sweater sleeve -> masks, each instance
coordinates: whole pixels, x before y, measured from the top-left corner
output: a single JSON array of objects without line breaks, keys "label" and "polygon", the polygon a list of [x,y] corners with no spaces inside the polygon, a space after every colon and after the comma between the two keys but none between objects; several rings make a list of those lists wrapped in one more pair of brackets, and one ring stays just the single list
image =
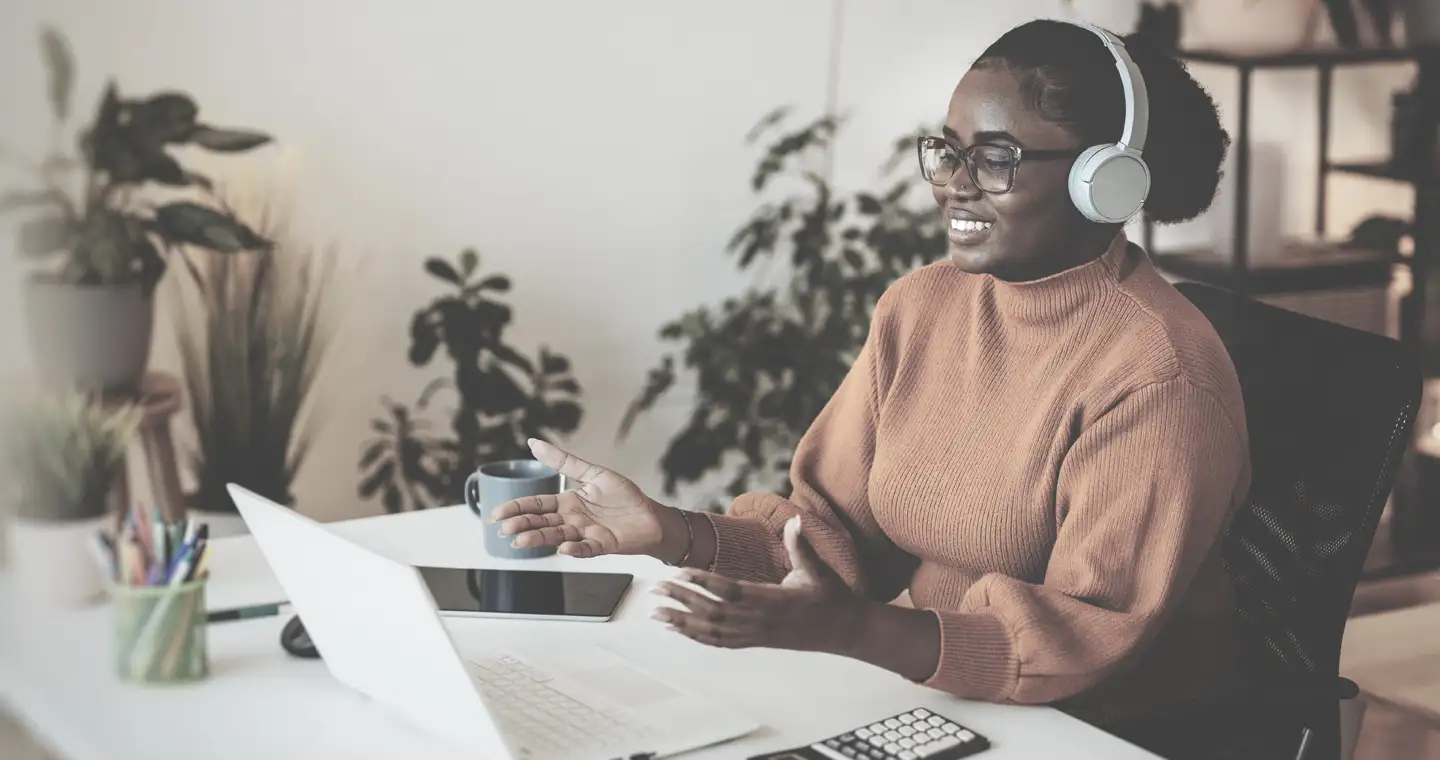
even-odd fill
[{"label": "sweater sleeve", "polygon": [[998,574],[985,574],[969,589],[956,611],[935,610],[941,629],[941,653],[937,670],[925,684],[966,698],[1023,703],[1051,703],[1080,693],[1097,684],[1149,643],[1185,592],[1250,486],[1249,451],[1243,422],[1205,390],[1180,375],[1136,389],[1080,433],[1061,464],[1055,497],[1059,525],[1043,583],[1028,583]]},{"label": "sweater sleeve", "polygon": [[781,536],[785,521],[799,514],[805,535],[819,556],[855,590],[880,601],[892,601],[905,587],[918,562],[891,542],[876,522],[869,504],[869,481],[876,443],[876,420],[892,343],[893,321],[886,297],[877,304],[869,334],[856,360],[839,387],[798,443],[789,472],[793,492],[788,500],[772,493],[748,493],[737,497],[726,514],[713,517],[718,542],[713,571],[736,580],[777,583],[791,570]]}]

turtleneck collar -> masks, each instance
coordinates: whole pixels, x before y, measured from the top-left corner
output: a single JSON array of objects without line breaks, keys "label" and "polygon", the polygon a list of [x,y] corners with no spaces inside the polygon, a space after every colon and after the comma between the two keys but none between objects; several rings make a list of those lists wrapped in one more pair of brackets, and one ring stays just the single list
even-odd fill
[{"label": "turtleneck collar", "polygon": [[1005,314],[1027,321],[1048,321],[1068,314],[1103,291],[1106,284],[1117,280],[1129,246],[1128,239],[1122,229],[1116,236],[1102,255],[1085,263],[1039,279],[1023,281],[1008,281],[989,275],[980,275],[982,288],[991,292],[996,306]]}]

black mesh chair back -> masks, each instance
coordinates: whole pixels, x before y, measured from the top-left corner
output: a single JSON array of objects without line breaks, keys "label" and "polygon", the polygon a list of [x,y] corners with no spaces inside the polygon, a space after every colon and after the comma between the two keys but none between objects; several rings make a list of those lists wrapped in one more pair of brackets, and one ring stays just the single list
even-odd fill
[{"label": "black mesh chair back", "polygon": [[1176,286],[1211,321],[1230,353],[1242,387],[1252,453],[1253,482],[1248,502],[1236,517],[1225,538],[1225,561],[1235,583],[1246,672],[1262,682],[1313,683],[1338,678],[1341,640],[1355,589],[1401,459],[1408,447],[1421,396],[1422,379],[1418,365],[1399,341],[1284,310],[1194,282]]}]

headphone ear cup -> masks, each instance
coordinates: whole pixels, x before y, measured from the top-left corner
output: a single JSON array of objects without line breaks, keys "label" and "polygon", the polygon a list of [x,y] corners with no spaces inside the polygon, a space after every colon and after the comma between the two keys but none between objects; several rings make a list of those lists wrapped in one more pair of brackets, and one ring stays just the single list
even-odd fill
[{"label": "headphone ear cup", "polygon": [[1080,155],[1072,166],[1069,181],[1069,189],[1072,201],[1085,218],[1098,223],[1124,223],[1140,211],[1148,194],[1150,179],[1148,167],[1137,152],[1111,144],[1090,147]]},{"label": "headphone ear cup", "polygon": [[1092,221],[1103,221],[1099,216],[1092,197],[1093,168],[1096,156],[1112,146],[1103,144],[1089,147],[1078,156],[1072,164],[1068,181],[1069,193],[1073,203],[1083,216]]}]

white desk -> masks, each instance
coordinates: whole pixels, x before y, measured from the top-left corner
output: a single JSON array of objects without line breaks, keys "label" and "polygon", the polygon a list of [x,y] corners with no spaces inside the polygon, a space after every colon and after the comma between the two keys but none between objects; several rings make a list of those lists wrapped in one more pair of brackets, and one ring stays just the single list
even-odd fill
[{"label": "white desk", "polygon": [[[289,615],[210,626],[211,679],[196,685],[145,688],[122,685],[111,675],[109,607],[62,612],[33,610],[20,601],[10,579],[0,575],[0,698],[46,743],[68,760],[221,760],[414,759],[459,760],[463,754],[417,730],[332,679],[319,661],[292,659],[279,648],[278,635]],[[831,656],[770,650],[722,650],[705,647],[668,631],[647,616],[658,600],[648,590],[673,571],[654,560],[628,557],[577,560],[561,557],[519,562],[491,559],[484,553],[480,525],[463,506],[445,509],[333,523],[328,527],[404,562],[457,567],[563,567],[574,570],[618,570],[636,574],[636,582],[615,620],[604,624],[464,619],[448,623],[461,649],[525,637],[596,641],[707,694],[750,711],[765,728],[743,739],[683,756],[688,760],[734,759],[812,741],[906,709],[922,706],[948,716],[990,737],[994,747],[980,756],[987,760],[1064,757],[1068,760],[1122,760],[1154,757],[1051,708],[1004,706],[959,700],[858,662]],[[209,602],[212,609],[279,600],[282,593],[251,538],[243,537],[215,541]]]}]

